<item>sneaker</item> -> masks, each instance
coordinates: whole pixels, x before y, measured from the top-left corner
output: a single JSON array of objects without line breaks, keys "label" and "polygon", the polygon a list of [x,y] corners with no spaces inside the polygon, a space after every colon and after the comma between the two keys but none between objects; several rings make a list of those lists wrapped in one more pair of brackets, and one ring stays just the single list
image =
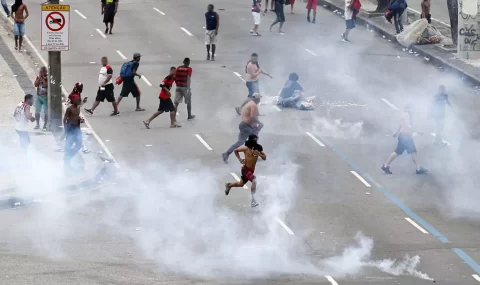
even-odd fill
[{"label": "sneaker", "polygon": [[93,111],[90,109],[88,109],[84,108],[84,111],[89,114],[92,115],[93,115]]},{"label": "sneaker", "polygon": [[236,111],[238,115],[241,115],[241,108],[239,107],[235,107],[235,111]]},{"label": "sneaker", "polygon": [[232,188],[228,185],[231,184],[227,182],[226,184],[225,182],[225,195],[229,195],[229,193],[231,189]]},{"label": "sneaker", "polygon": [[194,119],[196,116],[194,115],[190,115],[190,117],[189,115],[187,119],[190,120]]},{"label": "sneaker", "polygon": [[258,33],[252,33],[253,36],[262,36]]},{"label": "sneaker", "polygon": [[312,22],[314,25],[316,23],[316,19],[313,19]]},{"label": "sneaker", "polygon": [[252,199],[251,203],[251,207],[253,208],[258,206],[259,204],[254,200],[256,199]]},{"label": "sneaker", "polygon": [[110,115],[111,116],[117,116],[121,113],[117,111],[118,112],[113,111]]},{"label": "sneaker", "polygon": [[392,173],[389,166],[385,166],[383,165],[381,169],[386,173],[384,174],[392,174]]},{"label": "sneaker", "polygon": [[228,164],[228,154],[226,153],[222,153],[222,159],[225,164]]},{"label": "sneaker", "polygon": [[416,174],[421,175],[421,174],[425,174],[429,171],[428,170],[422,167],[420,167],[420,168],[416,170]]},{"label": "sneaker", "polygon": [[255,32],[252,30],[250,30],[249,33],[252,34]]}]

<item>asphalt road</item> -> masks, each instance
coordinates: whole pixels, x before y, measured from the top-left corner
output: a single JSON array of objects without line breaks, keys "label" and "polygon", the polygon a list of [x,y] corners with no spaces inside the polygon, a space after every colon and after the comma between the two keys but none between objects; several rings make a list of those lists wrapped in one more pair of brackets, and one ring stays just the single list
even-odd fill
[{"label": "asphalt road", "polygon": [[[71,50],[63,53],[63,84],[67,90],[77,81],[83,82],[89,98],[95,97],[100,57],[107,56],[117,75],[123,62],[135,52],[143,54],[139,71],[147,80],[138,80],[145,112],[135,112],[134,100],[128,97],[121,102],[119,117],[109,117],[110,107],[104,102],[88,120],[121,166],[116,176],[96,191],[72,197],[59,196],[37,207],[0,212],[0,260],[0,273],[9,284],[403,284],[415,285],[432,283],[425,276],[435,279],[438,284],[479,284],[479,213],[475,204],[478,196],[470,190],[475,184],[476,143],[470,129],[477,121],[477,93],[475,88],[431,65],[424,59],[407,52],[361,27],[351,32],[352,45],[341,42],[339,35],[344,30],[344,21],[337,15],[319,8],[316,26],[307,22],[300,2],[295,16],[287,15],[284,35],[268,32],[267,25],[273,21],[273,13],[267,13],[260,28],[261,37],[252,37],[248,32],[252,24],[248,3],[220,0],[214,3],[222,19],[216,61],[205,62],[204,31],[204,12],[209,1],[145,1],[127,0],[120,3],[113,34],[105,36],[98,1],[64,1],[71,6]],[[274,76],[273,80],[261,78],[261,87],[264,94],[273,96],[279,91],[290,72],[297,72],[307,93],[316,97],[320,107],[309,113],[263,105],[261,142],[269,158],[257,165],[259,208],[250,210],[248,189],[234,189],[228,198],[223,195],[223,182],[233,179],[231,172],[239,175],[240,165],[231,157],[229,165],[223,165],[219,156],[236,140],[239,119],[233,108],[245,99],[246,89],[240,77],[251,52],[259,53],[261,65]],[[171,66],[178,66],[186,55],[192,59],[192,82],[194,121],[186,121],[185,104],[179,107],[181,129],[170,129],[165,114],[156,119],[147,131],[141,122],[157,109],[158,85]],[[406,102],[415,102],[418,115],[417,124],[426,134],[417,139],[420,159],[432,174],[416,177],[409,157],[401,157],[392,166],[395,175],[386,177],[379,168],[397,143],[390,137],[398,125],[399,111]],[[458,117],[449,116],[445,136],[450,146],[444,149],[432,148],[432,124],[425,119],[429,101],[441,82],[447,86]],[[35,46],[39,46],[40,1],[32,1],[26,31]],[[355,237],[360,231],[365,237],[356,242]],[[421,262],[412,270],[417,255]],[[399,259],[392,266],[387,259]]]}]

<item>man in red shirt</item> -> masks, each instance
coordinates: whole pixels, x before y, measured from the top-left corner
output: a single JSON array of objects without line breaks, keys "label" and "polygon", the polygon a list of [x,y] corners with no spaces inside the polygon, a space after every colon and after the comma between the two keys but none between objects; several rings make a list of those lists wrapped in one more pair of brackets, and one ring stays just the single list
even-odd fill
[{"label": "man in red shirt", "polygon": [[171,93],[170,91],[172,86],[175,81],[176,73],[177,69],[174,67],[170,67],[170,75],[166,76],[160,85],[161,91],[159,95],[160,102],[158,110],[148,119],[143,122],[146,128],[150,129],[149,123],[158,116],[164,112],[170,112],[171,128],[177,128],[182,127],[176,123],[176,109],[171,99]]},{"label": "man in red shirt", "polygon": [[174,100],[176,111],[178,111],[178,105],[184,100],[187,105],[188,120],[194,119],[196,116],[191,114],[191,90],[190,86],[191,82],[191,77],[193,70],[189,67],[190,63],[190,58],[185,58],[182,66],[177,67],[175,79],[176,87],[175,100]]}]

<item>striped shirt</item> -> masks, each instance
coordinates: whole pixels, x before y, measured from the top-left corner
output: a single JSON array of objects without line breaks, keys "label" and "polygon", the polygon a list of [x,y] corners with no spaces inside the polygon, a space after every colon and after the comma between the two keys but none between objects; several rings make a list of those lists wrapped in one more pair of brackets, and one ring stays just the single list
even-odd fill
[{"label": "striped shirt", "polygon": [[188,80],[190,76],[191,76],[193,71],[192,68],[183,66],[180,66],[177,68],[175,82],[178,87],[188,87]]}]

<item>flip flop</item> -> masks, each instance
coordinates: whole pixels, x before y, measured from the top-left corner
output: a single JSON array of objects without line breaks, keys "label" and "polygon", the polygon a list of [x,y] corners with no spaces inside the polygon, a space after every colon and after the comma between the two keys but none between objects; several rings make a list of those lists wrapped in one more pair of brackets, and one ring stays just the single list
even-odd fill
[{"label": "flip flop", "polygon": [[136,111],[145,111],[145,109],[143,108],[139,108],[139,109],[134,110]]},{"label": "flip flop", "polygon": [[170,128],[179,128],[182,126],[175,124],[173,125],[171,125]]},{"label": "flip flop", "polygon": [[150,124],[145,121],[143,121],[144,124],[147,129],[150,129],[149,125]]}]

